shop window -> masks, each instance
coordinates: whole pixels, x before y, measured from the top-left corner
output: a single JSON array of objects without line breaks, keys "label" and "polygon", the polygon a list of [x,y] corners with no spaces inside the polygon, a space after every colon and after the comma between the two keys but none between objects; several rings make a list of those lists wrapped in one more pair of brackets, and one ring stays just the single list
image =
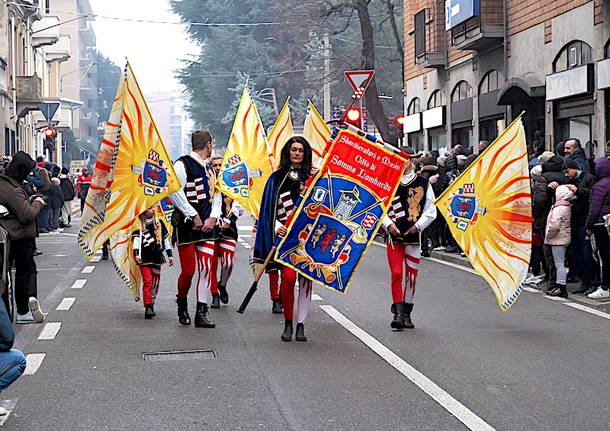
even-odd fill
[{"label": "shop window", "polygon": [[496,70],[492,70],[485,75],[479,87],[479,94],[484,94],[490,92],[495,91],[501,88],[503,84],[504,79],[502,75]]},{"label": "shop window", "polygon": [[573,41],[566,45],[558,54],[553,63],[553,72],[559,72],[578,67],[588,64],[592,62],[591,46],[582,41]]},{"label": "shop window", "polygon": [[416,114],[417,113],[421,112],[420,105],[420,99],[416,97],[417,98],[412,99],[408,107],[407,114],[408,115]]},{"label": "shop window", "polygon": [[473,88],[468,82],[464,81],[460,81],[454,88],[451,97],[451,102],[456,102],[467,99],[473,97]]},{"label": "shop window", "polygon": [[440,90],[435,90],[432,94],[428,101],[428,109],[431,109],[446,105],[446,102],[444,92]]}]

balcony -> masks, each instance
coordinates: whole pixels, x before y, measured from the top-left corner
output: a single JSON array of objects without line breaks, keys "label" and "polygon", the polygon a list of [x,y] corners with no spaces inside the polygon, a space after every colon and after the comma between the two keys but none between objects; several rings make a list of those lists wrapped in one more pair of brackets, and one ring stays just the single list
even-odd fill
[{"label": "balcony", "polygon": [[16,97],[18,117],[24,117],[30,111],[39,109],[37,105],[43,102],[42,97],[42,79],[36,75],[30,76],[19,76],[15,77]]},{"label": "balcony", "polygon": [[60,20],[58,16],[52,15],[46,15],[40,20],[32,23],[32,40],[33,48],[55,44],[59,39],[59,26]]},{"label": "balcony", "polygon": [[[473,2],[474,8],[460,8],[460,3],[451,8],[452,17],[447,21],[451,23],[447,27],[451,29],[451,36],[452,46],[458,49],[467,50],[483,51],[492,48],[502,46],[504,35],[504,27],[503,0],[480,0],[480,3]],[[457,0],[451,0],[452,4]]]},{"label": "balcony", "polygon": [[66,35],[60,35],[58,42],[49,47],[45,49],[46,57],[46,61],[50,62],[54,61],[61,62],[68,60],[71,56],[70,43],[70,36]]},{"label": "balcony", "polygon": [[415,62],[419,67],[426,68],[445,68],[447,56],[446,49],[446,33],[444,27],[444,3],[436,0],[432,8],[426,8],[415,15]]}]

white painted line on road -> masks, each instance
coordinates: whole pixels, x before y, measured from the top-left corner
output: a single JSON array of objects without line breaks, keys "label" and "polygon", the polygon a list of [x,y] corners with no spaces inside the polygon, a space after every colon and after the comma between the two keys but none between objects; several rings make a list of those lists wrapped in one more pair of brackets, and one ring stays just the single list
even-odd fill
[{"label": "white painted line on road", "polygon": [[36,373],[40,367],[46,355],[45,353],[32,353],[26,355],[26,368],[23,375],[32,375]]},{"label": "white painted line on road", "polygon": [[439,404],[471,430],[478,431],[495,431],[492,427],[436,384],[402,359],[376,339],[349,320],[341,313],[333,307],[329,305],[321,305],[320,308],[341,325],[359,339],[367,346],[427,394]]},{"label": "white painted line on road", "polygon": [[0,407],[4,408],[7,412],[5,415],[0,416],[0,426],[3,426],[6,422],[10,416],[15,407],[16,403],[19,400],[16,398],[17,399],[9,400],[1,400],[0,403]]},{"label": "white painted line on road", "polygon": [[38,340],[54,340],[58,333],[61,327],[61,322],[51,322],[45,324],[41,332],[38,337]]},{"label": "white painted line on road", "polygon": [[312,296],[312,300],[315,301],[323,301],[323,299],[320,295],[313,293]]},{"label": "white painted line on road", "polygon": [[69,298],[64,298],[58,306],[57,305],[56,311],[65,311],[69,310],[74,303],[76,299],[76,298],[71,297]]},{"label": "white painted line on road", "polygon": [[83,268],[82,273],[84,274],[88,274],[92,273],[95,269],[95,266],[91,265],[92,266],[87,266]]},{"label": "white painted line on road", "polygon": [[240,230],[243,230],[252,231],[253,227],[252,225],[246,225],[242,226],[238,226],[239,231]]},{"label": "white painted line on road", "polygon": [[102,250],[100,249],[95,252],[96,255],[99,254],[101,255],[102,254]]},{"label": "white painted line on road", "polygon": [[559,297],[550,296],[548,295],[544,295],[545,298],[548,299],[561,302],[566,302],[567,300],[567,299]]},{"label": "white painted line on road", "polygon": [[101,255],[95,255],[90,261],[90,262],[95,263],[96,263],[100,262],[101,258]]},{"label": "white painted line on road", "polygon": [[77,279],[73,284],[71,287],[71,289],[82,289],[86,283],[88,281],[85,279]]},{"label": "white painted line on road", "polygon": [[251,238],[254,236],[250,234],[240,234],[240,236],[239,234],[240,238]]},{"label": "white painted line on road", "polygon": [[536,289],[529,287],[524,287],[523,290],[524,290],[531,293],[542,293],[542,292]]},{"label": "white painted line on road", "polygon": [[610,314],[606,313],[584,305],[578,303],[570,302],[566,302],[565,305],[583,311],[605,318],[610,320]]}]

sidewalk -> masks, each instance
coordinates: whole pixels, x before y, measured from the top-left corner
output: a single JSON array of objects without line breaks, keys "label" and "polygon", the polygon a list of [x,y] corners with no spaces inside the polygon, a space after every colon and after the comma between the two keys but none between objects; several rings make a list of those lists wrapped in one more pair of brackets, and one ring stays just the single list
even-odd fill
[{"label": "sidewalk", "polygon": [[[610,312],[610,299],[604,300],[597,300],[591,299],[581,294],[571,294],[571,291],[576,289],[580,286],[580,282],[576,283],[568,283],[567,288],[568,294],[568,298],[570,301],[580,303],[600,310],[606,312]],[[472,267],[467,258],[458,253],[447,253],[443,251],[433,250],[431,253],[431,259],[435,259],[472,270]],[[537,285],[526,285],[525,288],[530,288],[542,292],[542,291]]]}]

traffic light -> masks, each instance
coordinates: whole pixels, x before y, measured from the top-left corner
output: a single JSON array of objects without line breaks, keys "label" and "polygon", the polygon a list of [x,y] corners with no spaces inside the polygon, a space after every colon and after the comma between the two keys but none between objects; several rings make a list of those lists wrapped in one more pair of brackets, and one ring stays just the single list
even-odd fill
[{"label": "traffic light", "polygon": [[353,125],[359,128],[361,128],[361,123],[362,113],[360,109],[358,108],[350,108],[346,113],[345,118],[346,116],[345,121],[348,123]]},{"label": "traffic light", "polygon": [[405,123],[405,116],[398,116],[397,118],[396,116],[395,122],[398,126],[403,127]]},{"label": "traffic light", "polygon": [[51,127],[47,127],[43,132],[44,141],[43,142],[43,150],[46,151],[48,150],[50,155],[54,150],[55,148],[55,142],[57,135],[57,131]]}]

